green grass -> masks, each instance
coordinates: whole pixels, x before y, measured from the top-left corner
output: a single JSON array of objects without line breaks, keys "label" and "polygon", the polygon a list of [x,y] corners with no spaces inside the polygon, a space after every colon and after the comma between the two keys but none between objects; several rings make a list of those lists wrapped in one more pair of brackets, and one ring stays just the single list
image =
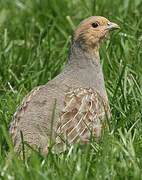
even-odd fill
[{"label": "green grass", "polygon": [[[70,0],[51,0],[1,0],[0,3],[0,179],[7,179],[11,180],[18,179],[54,179],[81,179],[142,179],[142,78],[142,1],[140,0],[106,0]],[[112,118],[110,133],[103,136],[99,144],[90,144],[84,149],[77,144],[66,152],[54,154],[50,153],[46,156],[42,156],[38,153],[33,153],[30,160],[25,159],[24,161],[18,159],[15,154],[12,160],[8,161],[7,156],[9,151],[13,152],[13,148],[8,133],[8,128],[12,117],[18,105],[27,93],[36,86],[44,84],[60,73],[67,61],[69,45],[71,41],[71,36],[74,29],[81,20],[92,15],[102,15],[119,24],[122,27],[120,32],[113,32],[101,47],[100,52],[105,77],[105,81],[111,108]]]}]

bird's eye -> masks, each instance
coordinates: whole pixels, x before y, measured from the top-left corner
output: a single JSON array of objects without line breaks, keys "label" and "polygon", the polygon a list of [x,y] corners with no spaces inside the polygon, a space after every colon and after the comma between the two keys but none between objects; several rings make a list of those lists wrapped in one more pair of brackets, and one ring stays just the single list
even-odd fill
[{"label": "bird's eye", "polygon": [[92,27],[95,28],[96,28],[100,25],[96,22],[94,22],[93,24],[92,22]]}]

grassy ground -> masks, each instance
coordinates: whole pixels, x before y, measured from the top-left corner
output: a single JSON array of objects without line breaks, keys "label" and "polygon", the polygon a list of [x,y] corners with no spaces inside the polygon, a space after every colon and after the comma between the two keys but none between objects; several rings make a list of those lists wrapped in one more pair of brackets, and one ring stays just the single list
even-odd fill
[{"label": "grassy ground", "polygon": [[[0,3],[0,179],[7,179],[11,180],[18,179],[75,179],[142,179],[142,79],[142,1],[140,0],[106,0],[81,0],[64,0],[60,1],[56,0],[1,0]],[[83,150],[77,143],[74,148],[64,153],[55,155],[50,153],[45,157],[33,152],[31,159],[23,161],[19,160],[15,154],[12,161],[7,161],[6,157],[9,151],[13,150],[8,133],[8,128],[12,117],[18,105],[26,94],[37,85],[44,84],[55,76],[61,71],[65,64],[68,56],[68,50],[72,33],[77,24],[83,19],[92,15],[102,15],[117,23],[121,26],[121,32],[114,32],[101,47],[100,51],[105,78],[106,85],[112,113],[112,121],[110,133],[105,135],[101,140],[99,144],[88,144],[87,148]]]}]

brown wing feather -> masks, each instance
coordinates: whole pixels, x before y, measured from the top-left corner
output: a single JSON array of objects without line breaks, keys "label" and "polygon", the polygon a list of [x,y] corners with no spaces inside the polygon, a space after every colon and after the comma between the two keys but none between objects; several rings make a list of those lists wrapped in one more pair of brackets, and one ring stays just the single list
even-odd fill
[{"label": "brown wing feather", "polygon": [[[73,143],[77,141],[82,141],[80,142],[86,143],[90,138],[91,130],[93,134],[96,137],[101,135],[102,134],[102,130],[103,122],[105,119],[106,115],[105,111],[110,118],[110,110],[108,105],[105,101],[100,95],[97,91],[91,88],[69,88],[66,94],[64,105],[65,105],[64,109],[62,110],[62,114],[57,126],[57,135],[56,140],[57,146],[61,146],[62,142],[63,143],[61,139],[58,135],[60,135],[63,139],[68,141],[69,143]],[[106,124],[107,128],[108,130],[108,124],[107,126]]]}]

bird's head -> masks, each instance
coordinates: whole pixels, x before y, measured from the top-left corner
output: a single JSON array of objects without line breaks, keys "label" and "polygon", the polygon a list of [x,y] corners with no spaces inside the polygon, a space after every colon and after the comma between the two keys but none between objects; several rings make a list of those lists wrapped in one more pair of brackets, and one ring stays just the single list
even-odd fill
[{"label": "bird's head", "polygon": [[111,22],[107,19],[103,17],[99,16],[93,16],[91,17],[90,17],[81,22],[76,29],[73,38],[73,42],[76,42],[81,46],[85,48],[88,48],[94,51],[97,57],[98,56],[99,56],[98,52],[98,48],[100,44],[108,35],[110,31],[115,29],[119,29],[119,26],[116,24]]}]

